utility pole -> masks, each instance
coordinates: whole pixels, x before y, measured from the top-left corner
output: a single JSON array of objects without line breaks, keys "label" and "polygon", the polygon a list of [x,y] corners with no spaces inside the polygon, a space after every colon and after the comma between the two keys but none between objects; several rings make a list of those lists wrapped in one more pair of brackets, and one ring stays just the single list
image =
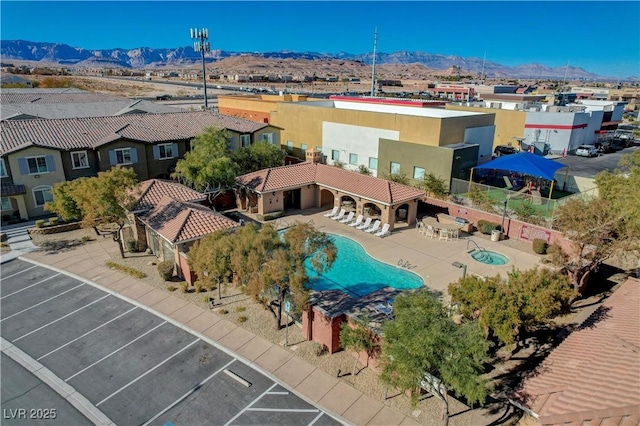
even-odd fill
[{"label": "utility pole", "polygon": [[370,95],[371,97],[375,96],[375,61],[376,57],[377,35],[377,27],[375,27],[374,34],[374,42],[373,53],[372,70],[371,87],[371,91]]},{"label": "utility pole", "polygon": [[199,29],[195,28],[190,29],[191,38],[197,40],[194,43],[194,51],[198,51],[201,52],[202,62],[203,81],[204,103],[205,111],[208,107],[207,91],[206,82],[205,54],[205,52],[210,52],[210,44],[208,41],[208,28]]}]

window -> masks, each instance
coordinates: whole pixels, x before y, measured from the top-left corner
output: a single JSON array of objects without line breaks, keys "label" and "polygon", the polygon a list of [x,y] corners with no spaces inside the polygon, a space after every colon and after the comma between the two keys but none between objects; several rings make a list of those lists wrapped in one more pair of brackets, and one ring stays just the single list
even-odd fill
[{"label": "window", "polygon": [[425,170],[424,168],[418,167],[414,167],[413,178],[414,179],[421,180],[424,178]]},{"label": "window", "polygon": [[7,171],[6,170],[5,163],[3,158],[0,158],[0,177],[8,177]]},{"label": "window", "polygon": [[85,151],[76,151],[71,153],[72,165],[72,169],[79,169],[88,168],[89,166],[87,152]]},{"label": "window", "polygon": [[353,153],[350,153],[349,156],[349,164],[352,165],[357,165],[358,161],[358,155]]},{"label": "window", "polygon": [[400,172],[400,165],[399,163],[391,162],[390,165],[390,173],[394,175],[399,174]]},{"label": "window", "polygon": [[44,156],[40,156],[34,157],[27,158],[27,162],[29,174],[33,174],[46,173],[48,172],[46,161]]},{"label": "window", "polygon": [[287,141],[287,148],[291,150],[292,148],[293,150],[293,141]]},{"label": "window", "polygon": [[171,159],[175,157],[174,149],[173,144],[160,144],[162,145],[158,145],[158,154],[159,152],[158,158],[161,159]]},{"label": "window", "polygon": [[246,134],[244,135],[240,135],[240,143],[241,147],[245,148],[249,146],[250,146],[251,140],[251,136],[250,134]]},{"label": "window", "polygon": [[13,210],[11,202],[9,197],[2,197],[1,200],[1,210],[4,211]]},{"label": "window", "polygon": [[321,146],[316,146],[316,147],[315,149],[321,152],[323,152],[323,147]]},{"label": "window", "polygon": [[36,207],[44,206],[45,203],[53,200],[52,193],[51,194],[52,186],[40,186],[33,189],[33,194]]},{"label": "window", "polygon": [[115,155],[115,164],[119,165],[124,164],[130,164],[132,163],[131,154],[131,149],[129,148],[122,148],[120,149],[116,149],[113,151]]},{"label": "window", "polygon": [[264,133],[260,135],[260,140],[271,144],[275,144],[276,143],[274,135],[274,133]]},{"label": "window", "polygon": [[339,150],[332,150],[331,153],[331,159],[335,161],[339,161]]},{"label": "window", "polygon": [[378,166],[378,159],[373,157],[369,157],[369,163],[368,168],[371,170],[377,170]]},{"label": "window", "polygon": [[302,143],[301,146],[301,150],[304,152],[306,152],[307,148],[307,144]]}]

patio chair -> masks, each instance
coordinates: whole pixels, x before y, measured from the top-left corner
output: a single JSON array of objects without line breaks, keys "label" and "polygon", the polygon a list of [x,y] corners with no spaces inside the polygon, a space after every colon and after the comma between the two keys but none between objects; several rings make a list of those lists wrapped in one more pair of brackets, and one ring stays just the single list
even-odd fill
[{"label": "patio chair", "polygon": [[372,221],[372,217],[368,217],[363,224],[356,226],[356,229],[362,230],[367,229],[370,225]]},{"label": "patio chair", "polygon": [[339,214],[335,216],[332,216],[331,219],[336,220],[341,220],[344,216],[346,212],[345,209],[341,209]]},{"label": "patio chair", "polygon": [[390,225],[387,223],[385,223],[380,231],[377,232],[373,235],[383,238],[391,234],[390,230],[389,232]]},{"label": "patio chair", "polygon": [[347,224],[351,227],[356,227],[360,225],[363,221],[364,220],[364,216],[363,215],[359,215],[356,220],[356,221],[349,224]]},{"label": "patio chair", "polygon": [[369,228],[365,229],[365,232],[369,233],[373,233],[377,231],[380,228],[381,222],[380,220],[376,220],[373,225]]},{"label": "patio chair", "polygon": [[426,230],[426,226],[423,222],[419,221],[416,224],[416,226],[420,235],[425,235]]},{"label": "patio chair", "polygon": [[374,310],[377,312],[381,313],[386,316],[392,318],[393,316],[393,310],[391,305],[387,304],[387,305],[381,303],[374,306]]},{"label": "patio chair", "polygon": [[439,232],[439,240],[443,240],[448,241],[449,239],[449,231],[446,229],[440,229]]},{"label": "patio chair", "polygon": [[354,212],[352,210],[347,216],[347,217],[338,221],[341,223],[347,224],[352,221],[354,216]]},{"label": "patio chair", "polygon": [[432,238],[435,236],[436,232],[435,228],[431,225],[427,225],[425,228],[425,230],[424,235],[428,237]]},{"label": "patio chair", "polygon": [[325,217],[330,217],[335,216],[338,212],[338,207],[333,207],[333,208],[330,212],[323,215]]}]

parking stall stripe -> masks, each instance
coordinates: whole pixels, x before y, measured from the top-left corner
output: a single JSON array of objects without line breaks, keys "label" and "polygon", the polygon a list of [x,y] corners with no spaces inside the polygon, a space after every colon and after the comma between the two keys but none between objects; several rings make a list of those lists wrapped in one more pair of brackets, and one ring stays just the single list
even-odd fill
[{"label": "parking stall stripe", "polygon": [[108,321],[93,329],[72,340],[57,348],[43,355],[37,359],[39,361],[44,358],[71,344],[92,333],[114,321],[115,321],[131,312],[138,307],[134,307],[129,310]]},{"label": "parking stall stripe", "polygon": [[23,273],[27,271],[36,267],[37,267],[37,264],[19,272],[17,272],[8,276],[3,277],[2,276],[3,280],[5,280],[12,277]]},{"label": "parking stall stripe", "polygon": [[269,395],[289,395],[289,392],[269,392]]},{"label": "parking stall stripe", "polygon": [[244,410],[246,411],[261,412],[281,412],[312,413],[316,413],[320,411],[319,409],[292,409],[270,408],[248,408]]},{"label": "parking stall stripe", "polygon": [[224,425],[224,426],[228,426],[229,425],[235,420],[243,414],[246,410],[257,402],[272,390],[278,383],[276,382],[266,390],[253,401],[243,409],[239,412]]},{"label": "parking stall stripe", "polygon": [[310,422],[308,426],[312,426],[321,418],[324,413],[324,412],[321,411],[316,418],[315,418]]},{"label": "parking stall stripe", "polygon": [[163,322],[144,333],[133,340],[117,349],[106,355],[102,358],[81,370],[64,380],[66,382],[67,382],[75,377],[104,360],[137,341],[166,323],[168,321],[163,321]]},{"label": "parking stall stripe", "polygon": [[44,279],[38,282],[23,288],[7,295],[0,297],[0,300],[4,299],[11,296],[21,292],[32,287],[43,283],[48,280],[57,276],[61,274],[59,273],[56,274],[50,277]]},{"label": "parking stall stripe", "polygon": [[157,419],[159,417],[167,412],[183,401],[198,390],[211,379],[217,375],[237,360],[234,358],[228,363],[224,366],[196,385],[182,396],[175,401],[153,417],[143,424],[142,426],[146,426]]},{"label": "parking stall stripe", "polygon": [[82,286],[86,284],[85,283],[81,283],[81,284],[77,286],[67,290],[57,295],[43,301],[32,306],[21,311],[11,315],[5,318],[0,319],[0,323],[15,316],[23,313],[41,305],[50,301],[65,294]]},{"label": "parking stall stripe", "polygon": [[75,314],[80,311],[112,295],[108,294],[96,300],[61,317],[48,323],[47,324],[36,329],[17,338],[12,341],[12,344],[26,337],[43,329],[64,319]]},{"label": "parking stall stripe", "polygon": [[111,394],[98,403],[97,402],[96,407],[100,406],[102,404],[120,392],[125,389],[163,365],[170,360],[201,340],[198,338],[192,342],[188,345],[176,352],[172,355],[149,370]]}]

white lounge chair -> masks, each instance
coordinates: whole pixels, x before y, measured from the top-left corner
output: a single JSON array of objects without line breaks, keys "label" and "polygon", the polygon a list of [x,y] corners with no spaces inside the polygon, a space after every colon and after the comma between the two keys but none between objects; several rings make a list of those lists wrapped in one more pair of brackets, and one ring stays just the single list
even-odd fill
[{"label": "white lounge chair", "polygon": [[347,216],[347,217],[338,222],[346,224],[352,221],[354,216],[354,212],[352,210]]},{"label": "white lounge chair", "polygon": [[349,224],[349,226],[353,227],[357,227],[358,226],[363,222],[364,218],[364,216],[363,215],[359,215],[356,220],[356,221]]},{"label": "white lounge chair", "polygon": [[379,229],[381,222],[380,220],[376,220],[372,226],[369,228],[364,230],[368,233],[373,233],[377,231]]},{"label": "white lounge chair", "polygon": [[379,231],[374,234],[376,236],[383,238],[386,236],[391,234],[390,230],[389,232],[390,225],[387,223],[385,223],[382,228],[383,229]]},{"label": "white lounge chair", "polygon": [[356,229],[362,230],[367,229],[370,225],[372,221],[372,217],[368,217],[363,224],[356,226]]},{"label": "white lounge chair", "polygon": [[446,229],[440,229],[439,232],[439,240],[443,240],[448,241],[449,239],[449,231]]},{"label": "white lounge chair", "polygon": [[324,217],[330,217],[335,216],[338,212],[338,207],[333,207],[333,209],[328,213],[324,214]]},{"label": "white lounge chair", "polygon": [[346,212],[346,210],[345,209],[341,209],[339,214],[335,216],[331,217],[331,219],[336,220],[341,220],[344,216]]}]

